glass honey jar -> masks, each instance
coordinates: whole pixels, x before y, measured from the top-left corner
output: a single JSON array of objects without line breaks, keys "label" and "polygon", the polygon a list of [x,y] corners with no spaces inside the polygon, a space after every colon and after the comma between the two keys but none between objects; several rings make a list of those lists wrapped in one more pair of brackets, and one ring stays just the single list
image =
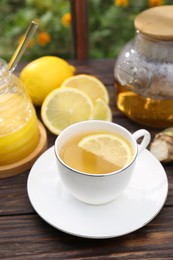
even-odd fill
[{"label": "glass honey jar", "polygon": [[116,62],[114,72],[116,91],[117,89],[116,103],[119,110],[133,120],[144,125],[153,127],[162,128],[173,126],[173,14],[173,6],[160,6],[145,10],[137,16],[134,22],[134,25],[136,29],[136,37],[129,42],[122,50]]},{"label": "glass honey jar", "polygon": [[7,64],[4,60],[0,59],[0,167],[17,163],[30,154],[31,154],[38,144],[39,142],[39,132],[38,121],[35,110],[28,96],[22,83],[16,76],[9,72]]}]

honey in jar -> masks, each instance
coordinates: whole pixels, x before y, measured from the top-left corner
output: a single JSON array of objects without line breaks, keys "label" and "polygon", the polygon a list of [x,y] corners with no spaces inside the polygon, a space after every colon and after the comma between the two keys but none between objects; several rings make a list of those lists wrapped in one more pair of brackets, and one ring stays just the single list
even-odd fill
[{"label": "honey in jar", "polygon": [[115,84],[117,92],[116,101],[118,109],[130,118],[135,121],[148,126],[162,128],[173,126],[173,29],[173,6],[159,6],[144,11],[137,16],[134,23],[136,30],[136,37],[132,40],[124,47],[117,60],[115,66],[114,74],[115,78]]},{"label": "honey in jar", "polygon": [[39,140],[39,134],[38,121],[35,110],[20,80],[14,75],[9,72],[6,62],[0,58],[0,167],[8,165],[13,164],[21,160],[30,154],[31,154],[38,144]]}]

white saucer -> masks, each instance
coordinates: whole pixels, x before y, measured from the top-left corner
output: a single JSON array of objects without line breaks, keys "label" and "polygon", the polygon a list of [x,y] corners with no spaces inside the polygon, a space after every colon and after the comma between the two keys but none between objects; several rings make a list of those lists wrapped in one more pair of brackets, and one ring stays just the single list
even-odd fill
[{"label": "white saucer", "polygon": [[33,207],[40,216],[42,218],[51,225],[60,230],[73,235],[89,238],[105,238],[116,237],[124,235],[134,231],[142,227],[152,220],[159,212],[166,201],[168,189],[168,184],[167,177],[163,168],[159,161],[147,150],[142,153],[137,160],[136,169],[132,179],[125,192],[112,202],[101,206],[96,206],[88,205],[79,201],[69,194],[65,187],[61,184],[56,166],[56,162],[54,154],[54,148],[52,147],[42,154],[36,161],[29,174],[27,186],[29,198]]}]

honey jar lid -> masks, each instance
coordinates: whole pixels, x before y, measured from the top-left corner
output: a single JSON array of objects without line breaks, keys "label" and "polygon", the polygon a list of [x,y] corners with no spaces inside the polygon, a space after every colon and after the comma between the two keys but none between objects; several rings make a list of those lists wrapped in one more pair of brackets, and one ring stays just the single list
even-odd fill
[{"label": "honey jar lid", "polygon": [[154,39],[163,40],[173,40],[173,5],[167,5],[163,6],[160,6],[148,9],[140,13],[136,18],[134,24],[136,29],[143,34]]}]

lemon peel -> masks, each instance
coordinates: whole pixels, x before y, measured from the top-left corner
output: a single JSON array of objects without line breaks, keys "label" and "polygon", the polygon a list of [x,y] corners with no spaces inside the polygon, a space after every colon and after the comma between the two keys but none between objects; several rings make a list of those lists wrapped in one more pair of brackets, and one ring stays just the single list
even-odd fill
[{"label": "lemon peel", "polygon": [[59,88],[63,81],[68,78],[74,75],[75,71],[75,68],[63,59],[60,58],[55,56],[44,56],[42,57],[34,60],[26,65],[22,70],[20,74],[20,78],[21,80],[24,84],[29,95],[34,105],[41,105],[46,96],[55,88]]}]

